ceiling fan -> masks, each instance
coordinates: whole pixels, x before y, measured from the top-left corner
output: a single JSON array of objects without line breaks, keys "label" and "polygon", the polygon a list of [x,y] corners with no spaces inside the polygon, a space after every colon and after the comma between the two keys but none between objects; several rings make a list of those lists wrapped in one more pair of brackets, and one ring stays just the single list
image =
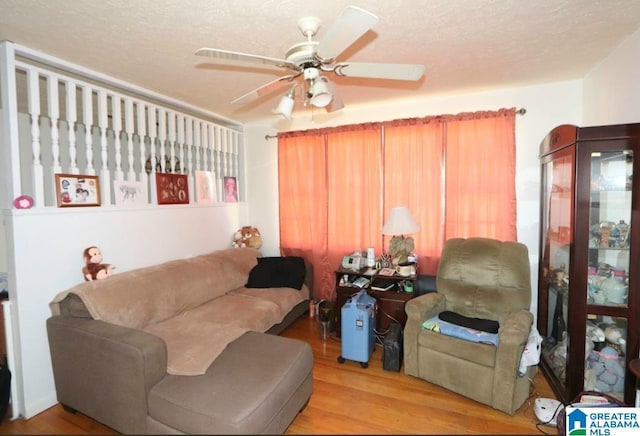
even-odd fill
[{"label": "ceiling fan", "polygon": [[[274,112],[290,119],[294,103],[295,92],[298,87],[302,87],[302,97],[305,104],[309,103],[316,107],[324,107],[328,113],[344,108],[344,104],[336,93],[332,82],[321,73],[325,72],[347,77],[417,81],[424,73],[425,66],[414,64],[366,63],[352,62],[336,62],[337,57],[377,23],[379,17],[356,6],[350,6],[345,9],[328,30],[321,41],[312,40],[321,24],[321,19],[314,17],[306,17],[298,20],[298,27],[307,40],[292,46],[286,53],[284,59],[211,48],[201,48],[196,51],[196,55],[205,56],[224,61],[243,61],[263,64],[292,70],[293,73],[280,77],[253,90],[233,100],[231,104],[244,104],[266,95],[288,84],[293,84]],[[300,83],[293,83],[300,78]]]}]

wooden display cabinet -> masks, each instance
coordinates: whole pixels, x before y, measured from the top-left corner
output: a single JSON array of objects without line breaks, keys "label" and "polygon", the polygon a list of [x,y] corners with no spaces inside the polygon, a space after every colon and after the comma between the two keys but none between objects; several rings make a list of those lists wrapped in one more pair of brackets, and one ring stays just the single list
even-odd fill
[{"label": "wooden display cabinet", "polygon": [[[618,125],[580,128],[570,125],[562,125],[552,130],[541,143],[541,217],[537,328],[543,337],[541,366],[558,398],[566,404],[585,390],[602,390],[631,406],[635,401],[635,380],[628,368],[631,360],[638,357],[640,322],[639,270],[629,259],[640,259],[640,237],[631,233],[632,228],[640,229],[640,124]],[[605,386],[603,377],[598,377],[596,359],[613,358],[620,370],[615,383]],[[600,341],[603,332],[606,340]]]}]

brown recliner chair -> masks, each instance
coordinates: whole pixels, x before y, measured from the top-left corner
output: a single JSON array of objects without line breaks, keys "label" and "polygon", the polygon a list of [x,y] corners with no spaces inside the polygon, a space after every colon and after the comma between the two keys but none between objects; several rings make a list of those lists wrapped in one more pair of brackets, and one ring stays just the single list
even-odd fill
[{"label": "brown recliner chair", "polygon": [[[533,316],[529,309],[531,300],[530,265],[526,246],[516,242],[504,242],[483,238],[455,238],[445,242],[436,278],[437,292],[426,294],[410,300],[405,306],[408,317],[404,333],[405,373],[438,385],[509,414],[514,414],[529,396],[529,388],[537,369],[536,365],[528,367],[524,375],[519,374],[520,359],[528,339],[533,321]],[[424,321],[446,310],[467,317],[499,321],[498,346],[468,341],[422,328]]]}]

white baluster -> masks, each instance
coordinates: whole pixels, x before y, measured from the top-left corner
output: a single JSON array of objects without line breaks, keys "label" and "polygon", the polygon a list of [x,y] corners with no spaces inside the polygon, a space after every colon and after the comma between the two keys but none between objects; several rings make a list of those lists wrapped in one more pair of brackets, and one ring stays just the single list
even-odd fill
[{"label": "white baluster", "polygon": [[39,124],[40,114],[40,99],[39,76],[37,72],[30,69],[27,71],[28,93],[28,109],[31,119],[31,135],[33,159],[32,165],[33,169],[34,204],[40,206],[45,205],[43,169],[41,158],[40,128]]},{"label": "white baluster", "polygon": [[[146,125],[145,106],[143,102],[137,101],[137,127],[139,139],[139,155],[141,172],[140,173],[140,180],[145,187],[149,188],[149,176],[146,171],[146,162],[147,162],[145,145],[146,137]],[[153,171],[153,164],[149,161],[151,166],[150,171]],[[147,203],[151,197],[150,198],[148,192]],[[151,200],[152,204],[155,200]]]},{"label": "white baluster", "polygon": [[214,125],[211,123],[207,123],[207,147],[208,161],[209,163],[206,169],[209,171],[214,171],[214,158],[213,154],[214,146],[214,133],[215,135]]},{"label": "white baluster", "polygon": [[58,81],[58,77],[54,74],[47,76],[48,114],[51,122],[51,141],[52,163],[52,170],[53,174],[62,172],[60,161],[59,126],[58,128],[59,114],[59,104]]},{"label": "white baluster", "polygon": [[150,104],[147,108],[147,124],[149,140],[151,169],[149,188],[150,196],[152,204],[157,204],[157,188],[156,184],[157,172],[161,172],[161,167],[159,159],[157,158],[156,147],[157,134],[156,121],[156,108]]},{"label": "white baluster", "polygon": [[185,143],[186,151],[185,149],[186,159],[186,164],[185,168],[186,170],[186,174],[192,174],[192,156],[193,134],[193,125],[192,118],[188,117],[185,120]]},{"label": "white baluster", "polygon": [[76,83],[69,80],[65,82],[66,98],[66,118],[68,126],[69,154],[70,168],[69,173],[78,175],[79,171],[77,164],[77,150],[75,124],[77,120],[76,99]]},{"label": "white baluster", "polygon": [[229,143],[228,128],[222,128],[222,133],[221,137],[222,141],[221,146],[223,153],[223,162],[222,160],[223,168],[223,175],[227,176],[231,176],[229,161]]},{"label": "white baluster", "polygon": [[167,168],[166,149],[166,111],[160,108],[158,111],[158,136],[160,148],[160,154],[158,159],[164,169],[163,173],[170,173],[172,168]]},{"label": "white baluster", "polygon": [[177,158],[180,164],[180,173],[186,173],[186,166],[185,159],[183,155],[183,147],[185,139],[185,121],[183,115],[177,115]]},{"label": "white baluster", "polygon": [[208,171],[209,149],[208,124],[205,122],[201,122],[201,136],[202,158],[202,165],[201,169],[204,171]]},{"label": "white baluster", "polygon": [[121,148],[121,135],[122,131],[121,110],[121,99],[119,95],[112,95],[111,101],[112,103],[112,126],[114,133],[115,159],[114,179],[119,181],[123,180],[123,178]]},{"label": "white baluster", "polygon": [[238,132],[234,131],[232,131],[232,135],[233,139],[232,141],[233,145],[233,171],[236,176],[239,180],[240,173],[239,175],[239,146],[240,136]]},{"label": "white baluster", "polygon": [[134,123],[133,100],[129,98],[125,98],[125,128],[127,140],[128,164],[128,171],[127,180],[131,181],[135,181],[136,179],[134,164],[134,147],[133,143]]},{"label": "white baluster", "polygon": [[200,162],[201,152],[201,128],[200,130],[201,123],[198,121],[194,121],[194,147],[195,161],[194,170],[201,170]]},{"label": "white baluster", "polygon": [[98,92],[98,124],[100,131],[100,142],[101,158],[100,175],[101,181],[100,186],[102,194],[102,203],[107,205],[111,204],[111,184],[110,175],[108,167],[108,161],[107,138],[106,134],[108,125],[107,95],[105,90],[100,89]]},{"label": "white baluster", "polygon": [[222,197],[223,190],[222,183],[222,150],[221,152],[222,137],[221,136],[222,128],[216,125],[215,132],[215,139],[214,143],[216,159],[215,162],[215,177],[216,201],[221,201]]},{"label": "white baluster", "polygon": [[83,113],[83,122],[85,130],[85,144],[86,166],[85,173],[89,175],[95,175],[95,170],[93,164],[93,140],[92,136],[93,118],[93,100],[92,89],[87,86],[84,86],[82,91],[83,103],[82,107]]},{"label": "white baluster", "polygon": [[169,160],[172,172],[178,173],[176,163],[175,151],[176,129],[176,114],[172,111],[167,112],[168,120],[168,142],[169,148],[170,160]]}]

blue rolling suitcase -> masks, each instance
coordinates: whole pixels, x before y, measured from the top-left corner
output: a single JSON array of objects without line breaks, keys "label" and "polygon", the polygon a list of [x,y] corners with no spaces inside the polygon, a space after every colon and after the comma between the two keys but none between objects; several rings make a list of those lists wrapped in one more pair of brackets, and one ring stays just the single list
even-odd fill
[{"label": "blue rolling suitcase", "polygon": [[341,354],[338,358],[338,363],[344,363],[346,359],[359,362],[363,368],[367,368],[369,359],[375,347],[376,338],[374,329],[375,327],[375,298],[368,295],[364,289],[349,298],[341,309]]}]

